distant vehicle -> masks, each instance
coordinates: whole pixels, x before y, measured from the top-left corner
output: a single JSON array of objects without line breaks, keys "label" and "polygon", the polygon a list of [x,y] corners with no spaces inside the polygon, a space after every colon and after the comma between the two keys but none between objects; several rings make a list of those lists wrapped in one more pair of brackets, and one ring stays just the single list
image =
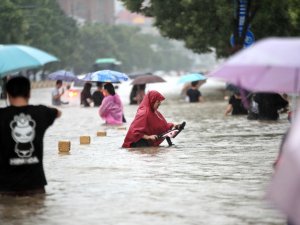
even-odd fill
[{"label": "distant vehicle", "polygon": [[99,58],[94,61],[93,69],[94,71],[103,70],[113,70],[117,71],[121,70],[119,68],[122,63],[122,62],[117,60],[114,58]]},{"label": "distant vehicle", "polygon": [[[80,105],[80,95],[86,81],[80,80],[78,81],[71,82],[71,84],[65,89],[65,93],[63,97],[63,101],[68,101],[70,105]],[[97,89],[96,86],[96,82],[91,82],[92,85],[91,94]],[[79,75],[78,78],[81,79],[86,75]]]}]

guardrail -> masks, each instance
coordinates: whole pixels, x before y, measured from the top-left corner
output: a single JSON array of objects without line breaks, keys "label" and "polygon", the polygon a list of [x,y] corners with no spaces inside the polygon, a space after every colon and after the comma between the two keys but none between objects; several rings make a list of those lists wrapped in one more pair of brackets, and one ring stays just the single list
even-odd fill
[{"label": "guardrail", "polygon": [[39,88],[45,88],[54,87],[55,85],[55,81],[52,81],[46,80],[44,81],[32,81],[31,83],[31,87],[32,89]]}]

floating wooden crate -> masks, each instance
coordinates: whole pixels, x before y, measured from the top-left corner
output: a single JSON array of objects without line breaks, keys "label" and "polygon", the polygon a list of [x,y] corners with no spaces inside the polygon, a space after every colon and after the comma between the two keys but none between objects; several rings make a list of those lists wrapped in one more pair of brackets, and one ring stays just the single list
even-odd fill
[{"label": "floating wooden crate", "polygon": [[97,136],[106,136],[107,135],[106,131],[98,131],[97,134]]},{"label": "floating wooden crate", "polygon": [[80,144],[90,144],[90,140],[91,140],[90,136],[80,136]]},{"label": "floating wooden crate", "polygon": [[69,152],[71,148],[71,142],[69,141],[59,141],[58,144],[58,148],[59,152]]}]

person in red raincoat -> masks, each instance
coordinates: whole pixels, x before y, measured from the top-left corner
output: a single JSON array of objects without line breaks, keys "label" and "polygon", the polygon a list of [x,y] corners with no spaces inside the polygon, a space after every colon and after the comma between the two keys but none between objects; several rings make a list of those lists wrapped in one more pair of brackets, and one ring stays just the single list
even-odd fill
[{"label": "person in red raincoat", "polygon": [[157,91],[149,91],[144,97],[138,108],[136,116],[131,124],[127,134],[124,140],[122,147],[127,148],[135,147],[158,146],[164,140],[162,139],[159,140],[157,135],[161,134],[175,127],[180,125],[173,126],[175,125],[172,123],[168,123],[160,112],[157,110],[162,101],[166,98]]}]

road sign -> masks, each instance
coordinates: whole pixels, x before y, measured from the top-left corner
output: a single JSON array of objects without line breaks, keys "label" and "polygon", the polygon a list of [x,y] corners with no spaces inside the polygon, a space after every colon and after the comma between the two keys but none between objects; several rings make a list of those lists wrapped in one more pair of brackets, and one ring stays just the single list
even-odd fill
[{"label": "road sign", "polygon": [[[244,44],[245,49],[247,47],[248,47],[254,43],[255,39],[253,32],[252,33],[249,29],[246,33]],[[230,42],[231,46],[234,46],[235,44],[233,33],[230,38]]]}]

